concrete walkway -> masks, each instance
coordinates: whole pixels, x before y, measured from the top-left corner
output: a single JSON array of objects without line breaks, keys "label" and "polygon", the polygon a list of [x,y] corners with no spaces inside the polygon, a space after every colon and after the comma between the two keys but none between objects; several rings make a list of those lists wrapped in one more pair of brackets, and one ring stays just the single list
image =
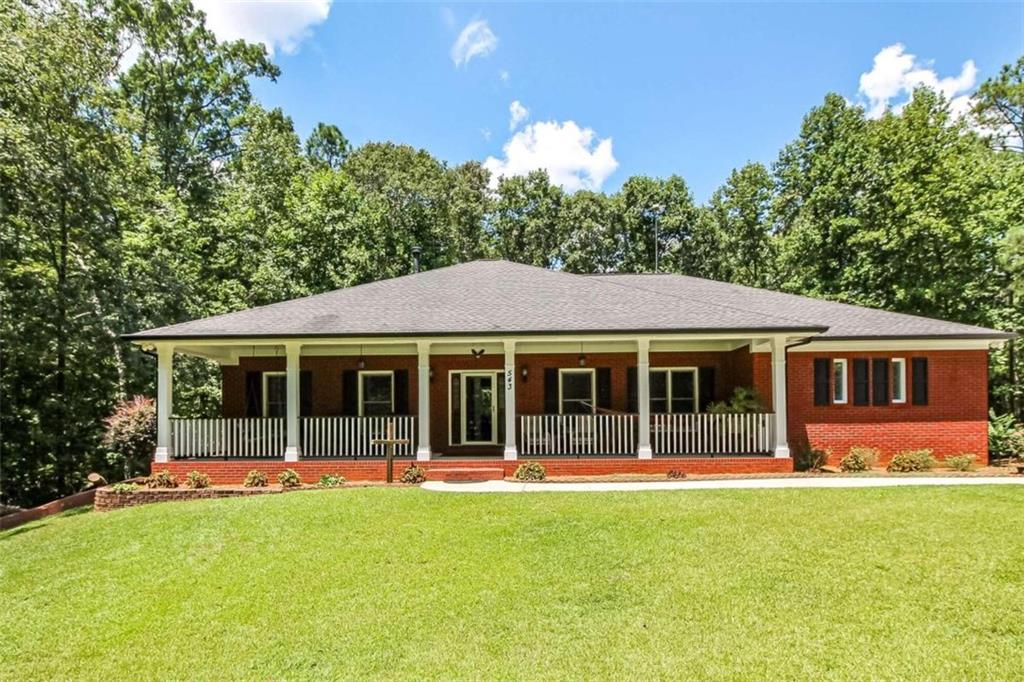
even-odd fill
[{"label": "concrete walkway", "polygon": [[1024,477],[965,477],[909,476],[905,477],[826,477],[702,480],[624,482],[580,482],[522,483],[498,480],[469,483],[451,483],[439,481],[427,481],[420,486],[424,489],[441,492],[472,493],[570,492],[613,492],[636,491],[749,489],[832,488],[869,488],[915,486],[1024,485]]}]

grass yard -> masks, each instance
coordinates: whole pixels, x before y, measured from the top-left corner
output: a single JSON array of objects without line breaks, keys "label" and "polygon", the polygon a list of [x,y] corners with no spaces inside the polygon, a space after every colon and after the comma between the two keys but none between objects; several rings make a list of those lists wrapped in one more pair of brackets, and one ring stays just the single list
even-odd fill
[{"label": "grass yard", "polygon": [[572,494],[450,495],[414,489],[353,489],[157,505],[102,514],[85,513],[53,518],[0,534],[0,679],[280,678],[654,678],[1019,679],[1024,669],[1024,488],[1013,487],[768,490]]}]

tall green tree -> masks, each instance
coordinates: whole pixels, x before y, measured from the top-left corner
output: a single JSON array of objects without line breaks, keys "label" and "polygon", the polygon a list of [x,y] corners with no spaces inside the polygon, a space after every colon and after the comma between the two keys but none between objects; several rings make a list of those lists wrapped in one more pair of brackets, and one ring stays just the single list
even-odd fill
[{"label": "tall green tree", "polygon": [[320,122],[316,124],[305,144],[305,152],[307,157],[315,165],[337,170],[351,151],[350,143],[337,126]]},{"label": "tall green tree", "polygon": [[698,227],[698,212],[689,189],[682,177],[673,175],[666,179],[659,179],[642,176],[629,177],[614,198],[617,217],[617,238],[619,245],[620,261],[618,269],[625,272],[654,272],[656,244],[660,271],[695,275],[702,273],[702,265],[693,248],[694,235]]},{"label": "tall green tree", "polygon": [[510,260],[543,267],[553,267],[561,263],[564,257],[561,251],[563,236],[560,232],[561,225],[560,214],[565,197],[563,190],[551,184],[546,171],[534,171],[524,176],[501,177],[498,183],[493,214],[489,226],[496,256]]},{"label": "tall green tree", "polygon": [[707,267],[704,271],[715,271],[729,281],[750,286],[771,286],[777,282],[776,242],[774,238],[771,212],[774,195],[774,181],[767,168],[758,163],[749,163],[738,170],[733,170],[725,184],[711,196],[707,209],[708,218],[715,223],[710,228],[717,237],[719,249],[708,257],[721,261],[718,267]]},{"label": "tall green tree", "polygon": [[998,76],[984,82],[977,91],[973,111],[981,124],[988,132],[995,148],[1024,152],[1024,55],[1013,64],[1004,65]]}]

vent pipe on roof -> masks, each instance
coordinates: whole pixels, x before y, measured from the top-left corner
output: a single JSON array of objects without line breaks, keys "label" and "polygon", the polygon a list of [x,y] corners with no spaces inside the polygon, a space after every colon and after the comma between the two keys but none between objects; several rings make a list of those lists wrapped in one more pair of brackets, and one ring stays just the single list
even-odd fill
[{"label": "vent pipe on roof", "polygon": [[413,258],[413,273],[420,273],[420,260],[422,249],[420,245],[414,245],[411,250]]}]

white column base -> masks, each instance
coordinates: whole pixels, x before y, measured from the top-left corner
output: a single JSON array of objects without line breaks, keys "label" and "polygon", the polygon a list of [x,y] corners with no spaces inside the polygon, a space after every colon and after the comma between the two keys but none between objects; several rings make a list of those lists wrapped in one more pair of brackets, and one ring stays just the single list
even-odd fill
[{"label": "white column base", "polygon": [[416,454],[416,461],[430,461],[432,454],[429,445],[421,445],[417,447]]},{"label": "white column base", "polygon": [[639,445],[637,455],[639,459],[653,459],[653,451],[650,445]]},{"label": "white column base", "polygon": [[284,455],[284,461],[289,462],[295,462],[299,461],[299,448],[294,446],[290,446],[286,448]]},{"label": "white column base", "polygon": [[508,447],[504,448],[503,456],[505,461],[514,461],[518,460],[518,452],[516,446]]},{"label": "white column base", "polygon": [[170,460],[171,452],[169,447],[157,447],[155,451],[154,458],[154,463],[168,463]]},{"label": "white column base", "polygon": [[779,458],[791,458],[790,448],[786,445],[776,445],[774,452],[774,457]]}]

